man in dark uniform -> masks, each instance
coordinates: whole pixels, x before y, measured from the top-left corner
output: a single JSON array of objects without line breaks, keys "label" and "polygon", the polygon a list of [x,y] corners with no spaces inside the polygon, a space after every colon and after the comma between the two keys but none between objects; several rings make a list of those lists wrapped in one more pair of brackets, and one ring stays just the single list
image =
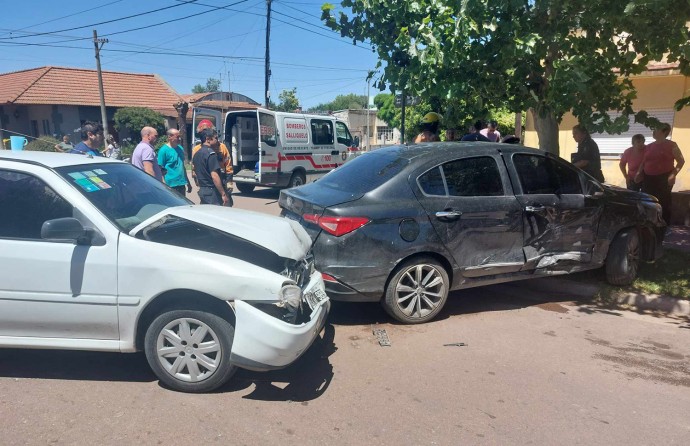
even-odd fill
[{"label": "man in dark uniform", "polygon": [[227,206],[229,202],[229,198],[225,190],[221,175],[222,175],[221,169],[216,152],[212,148],[217,142],[218,138],[217,131],[210,129],[203,129],[200,134],[200,138],[202,143],[201,147],[194,155],[192,160],[196,177],[199,187],[199,195],[201,204],[213,204],[223,206]]},{"label": "man in dark uniform", "polygon": [[599,181],[604,183],[604,177],[601,168],[601,162],[599,149],[597,144],[591,137],[588,131],[580,124],[574,126],[572,130],[573,138],[578,144],[578,152],[572,155],[572,161],[575,166],[581,169]]}]

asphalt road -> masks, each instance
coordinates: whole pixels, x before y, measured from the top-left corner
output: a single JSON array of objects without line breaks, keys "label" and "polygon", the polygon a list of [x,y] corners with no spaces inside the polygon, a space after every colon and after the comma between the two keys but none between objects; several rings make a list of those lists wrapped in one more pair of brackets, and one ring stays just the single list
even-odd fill
[{"label": "asphalt road", "polygon": [[[594,308],[574,301],[566,289],[556,295],[534,291],[524,282],[455,292],[437,321],[420,326],[394,325],[377,304],[335,304],[325,331],[304,357],[285,370],[267,373],[240,371],[228,385],[212,395],[179,394],[161,387],[148,368],[144,355],[30,350],[0,350],[0,445],[52,444],[115,444],[350,445],[585,444],[690,445],[690,325],[688,321]],[[234,196],[236,207],[277,214],[277,193],[266,189],[250,197]],[[385,329],[392,346],[381,347],[372,333],[373,328]]]}]

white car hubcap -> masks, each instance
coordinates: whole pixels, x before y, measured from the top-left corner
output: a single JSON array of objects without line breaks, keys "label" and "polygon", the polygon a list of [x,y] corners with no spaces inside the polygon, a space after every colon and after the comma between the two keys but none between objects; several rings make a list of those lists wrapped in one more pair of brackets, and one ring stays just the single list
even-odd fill
[{"label": "white car hubcap", "polygon": [[222,352],[219,338],[209,326],[198,320],[190,318],[181,318],[172,321],[165,326],[158,335],[156,349],[159,362],[168,373],[177,379],[187,382],[200,382],[210,377],[216,371],[221,360]]}]

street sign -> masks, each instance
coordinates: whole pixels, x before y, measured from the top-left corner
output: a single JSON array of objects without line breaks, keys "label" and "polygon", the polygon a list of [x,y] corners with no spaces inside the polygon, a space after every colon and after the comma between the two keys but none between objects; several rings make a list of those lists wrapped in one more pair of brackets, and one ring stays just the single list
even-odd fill
[{"label": "street sign", "polygon": [[[421,102],[421,98],[417,96],[407,96],[406,101],[406,106],[412,106],[419,105]],[[396,94],[395,97],[395,107],[399,107],[398,108],[402,107],[402,94]]]}]

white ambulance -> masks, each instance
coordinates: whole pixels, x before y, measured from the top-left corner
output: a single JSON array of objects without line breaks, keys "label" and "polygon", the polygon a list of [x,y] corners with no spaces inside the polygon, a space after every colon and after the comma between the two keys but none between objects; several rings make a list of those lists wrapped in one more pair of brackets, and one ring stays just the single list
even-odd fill
[{"label": "white ambulance", "polygon": [[327,116],[280,112],[263,109],[244,110],[227,112],[223,115],[220,111],[195,107],[193,117],[193,128],[195,132],[199,122],[205,119],[211,121],[218,130],[220,138],[232,153],[235,186],[243,193],[251,193],[255,186],[278,187],[295,187],[317,179],[359,154],[358,142],[354,140],[346,124],[331,116]]}]

